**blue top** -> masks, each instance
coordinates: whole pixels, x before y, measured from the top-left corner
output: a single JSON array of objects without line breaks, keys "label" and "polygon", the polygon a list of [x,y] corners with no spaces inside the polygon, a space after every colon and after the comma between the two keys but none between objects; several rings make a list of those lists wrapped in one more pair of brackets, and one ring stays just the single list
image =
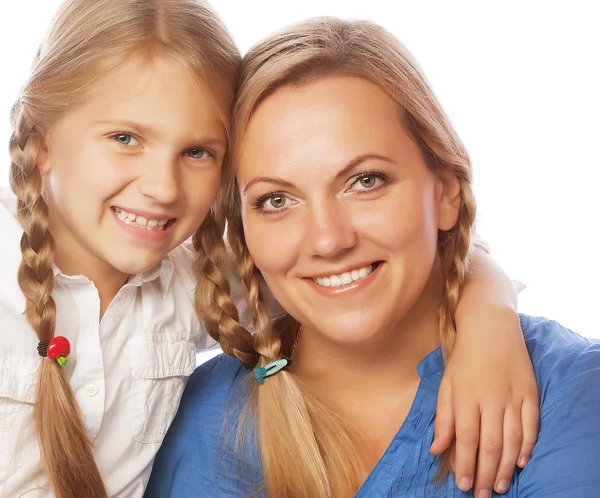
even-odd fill
[{"label": "blue top", "polygon": [[[526,468],[515,472],[507,497],[574,498],[600,498],[600,342],[586,339],[554,322],[541,318],[521,316],[521,325],[540,389],[541,412],[540,431],[532,457]],[[157,456],[145,498],[186,498],[264,496],[264,492],[251,495],[252,490],[263,483],[256,442],[251,439],[245,460],[251,466],[241,471],[239,461],[234,457],[235,431],[229,423],[236,420],[248,388],[249,373],[234,359],[222,355],[196,369],[188,383],[176,417]],[[421,381],[409,414],[392,442],[357,494],[356,498],[382,498],[399,497],[424,498],[472,496],[472,492],[465,493],[457,488],[451,475],[441,487],[434,482],[439,459],[428,452],[432,441],[437,395],[444,368],[441,351],[437,348],[420,362],[418,371]]]}]

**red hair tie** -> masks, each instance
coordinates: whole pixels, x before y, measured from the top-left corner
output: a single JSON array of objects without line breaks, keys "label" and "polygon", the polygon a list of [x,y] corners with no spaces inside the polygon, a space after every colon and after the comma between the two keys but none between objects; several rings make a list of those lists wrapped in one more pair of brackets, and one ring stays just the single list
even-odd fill
[{"label": "red hair tie", "polygon": [[51,360],[56,360],[58,364],[62,367],[66,366],[68,361],[66,357],[70,354],[70,343],[64,336],[56,336],[50,341],[40,341],[37,348],[39,356],[47,357]]}]

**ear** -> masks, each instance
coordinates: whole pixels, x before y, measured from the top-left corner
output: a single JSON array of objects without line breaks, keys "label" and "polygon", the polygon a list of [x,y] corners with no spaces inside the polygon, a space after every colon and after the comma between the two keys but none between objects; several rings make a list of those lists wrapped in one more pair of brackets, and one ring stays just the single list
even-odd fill
[{"label": "ear", "polygon": [[49,172],[51,168],[50,161],[49,142],[48,135],[43,135],[38,153],[36,157],[36,165],[39,171],[42,175]]},{"label": "ear", "polygon": [[461,206],[461,197],[460,184],[458,178],[455,174],[448,172],[438,172],[439,201],[438,210],[438,229],[444,231],[450,230],[457,224]]}]

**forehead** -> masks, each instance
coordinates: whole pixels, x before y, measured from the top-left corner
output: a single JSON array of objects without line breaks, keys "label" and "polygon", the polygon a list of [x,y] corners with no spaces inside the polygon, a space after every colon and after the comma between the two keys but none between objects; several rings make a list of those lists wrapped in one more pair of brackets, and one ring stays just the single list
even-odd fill
[{"label": "forehead", "polygon": [[80,114],[82,118],[88,117],[97,120],[119,119],[140,121],[149,125],[164,128],[173,127],[193,129],[210,127],[220,132],[222,124],[214,104],[213,98],[201,87],[199,82],[183,67],[169,58],[156,57],[151,59],[132,59],[118,66],[90,85],[85,103],[74,111]]},{"label": "forehead", "polygon": [[322,162],[343,163],[358,155],[381,152],[395,147],[402,135],[407,135],[401,123],[397,107],[392,99],[377,85],[357,77],[329,77],[298,87],[287,86],[279,89],[263,101],[254,112],[241,143],[239,167],[241,174],[246,166],[260,164],[263,169],[275,164],[279,168],[306,165],[318,161]]}]

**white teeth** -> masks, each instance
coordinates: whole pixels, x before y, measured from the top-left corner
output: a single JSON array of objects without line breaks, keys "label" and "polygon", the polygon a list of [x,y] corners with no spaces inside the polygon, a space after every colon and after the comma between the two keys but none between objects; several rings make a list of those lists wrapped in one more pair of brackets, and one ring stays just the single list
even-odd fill
[{"label": "white teeth", "polygon": [[313,279],[316,284],[322,287],[340,287],[361,279],[369,275],[373,270],[372,266],[368,266],[359,269],[337,275],[332,275],[324,277],[318,277]]},{"label": "white teeth", "polygon": [[165,219],[160,220],[156,219],[148,219],[144,217],[135,215],[135,214],[126,212],[117,208],[112,208],[117,217],[123,222],[128,225],[134,226],[139,228],[143,228],[149,231],[165,231],[165,226],[169,220]]},{"label": "white teeth", "polygon": [[341,281],[342,285],[347,285],[351,283],[352,281],[352,277],[351,273],[346,272],[341,275]]}]

